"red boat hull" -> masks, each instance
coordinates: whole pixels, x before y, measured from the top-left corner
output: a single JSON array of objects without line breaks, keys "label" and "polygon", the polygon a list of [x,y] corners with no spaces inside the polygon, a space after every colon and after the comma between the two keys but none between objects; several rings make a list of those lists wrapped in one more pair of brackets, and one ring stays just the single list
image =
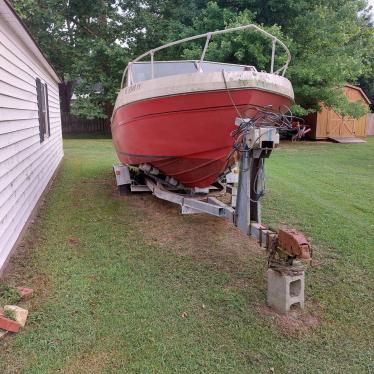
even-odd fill
[{"label": "red boat hull", "polygon": [[[120,106],[115,112],[112,121],[112,136],[119,160],[124,164],[136,165],[146,163],[158,168],[162,173],[177,180],[187,187],[207,187],[214,182],[228,166],[234,140],[231,135],[235,127],[235,120],[238,115],[226,90],[201,92],[148,99]],[[288,106],[292,103],[290,98],[270,92],[249,88],[230,91],[232,98],[243,117],[248,109],[248,104],[261,106],[272,105],[273,110],[280,111],[281,106]]]}]

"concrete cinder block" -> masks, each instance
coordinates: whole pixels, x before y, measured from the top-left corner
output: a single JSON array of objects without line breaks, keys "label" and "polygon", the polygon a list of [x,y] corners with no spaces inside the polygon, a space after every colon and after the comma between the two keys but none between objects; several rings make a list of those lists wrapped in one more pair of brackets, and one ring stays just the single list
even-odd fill
[{"label": "concrete cinder block", "polygon": [[15,305],[8,305],[4,306],[4,311],[9,311],[13,312],[15,317],[15,321],[22,327],[24,327],[25,326],[28,315],[28,310],[21,308]]},{"label": "concrete cinder block", "polygon": [[267,227],[260,223],[255,222],[251,222],[250,225],[250,235],[255,238],[259,241],[260,241],[261,237],[261,231],[267,229]]},{"label": "concrete cinder block", "polygon": [[272,269],[268,269],[267,274],[268,285],[267,296],[267,301],[268,305],[280,313],[285,314],[289,311],[291,306],[297,304],[303,309],[304,307],[304,271],[297,275],[282,274],[282,273]]},{"label": "concrete cinder block", "polygon": [[260,246],[264,248],[268,248],[269,247],[268,243],[269,239],[269,235],[273,233],[272,231],[267,229],[264,229],[260,231],[260,236],[259,240]]}]

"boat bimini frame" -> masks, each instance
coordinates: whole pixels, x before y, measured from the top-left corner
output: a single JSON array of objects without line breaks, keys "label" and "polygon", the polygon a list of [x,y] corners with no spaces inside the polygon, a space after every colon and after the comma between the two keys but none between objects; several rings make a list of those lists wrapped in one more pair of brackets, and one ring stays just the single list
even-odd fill
[{"label": "boat bimini frame", "polygon": [[[197,72],[203,72],[202,68],[206,52],[208,48],[212,36],[224,34],[249,29],[253,29],[271,39],[272,43],[271,64],[270,69],[270,73],[284,76],[285,73],[291,60],[291,55],[287,47],[283,42],[273,35],[254,24],[250,24],[248,25],[206,33],[171,42],[154,49],[152,49],[145,53],[139,56],[128,64],[123,73],[121,84],[121,88],[123,88],[126,76],[127,74],[127,85],[131,85],[134,84],[131,68],[134,63],[138,62],[148,56],[150,56],[151,68],[151,78],[154,79],[154,57],[156,52],[170,47],[197,39],[206,38],[206,41],[200,58],[197,62],[198,68]],[[283,49],[287,56],[286,63],[274,72],[274,66],[276,46],[277,42]]]}]

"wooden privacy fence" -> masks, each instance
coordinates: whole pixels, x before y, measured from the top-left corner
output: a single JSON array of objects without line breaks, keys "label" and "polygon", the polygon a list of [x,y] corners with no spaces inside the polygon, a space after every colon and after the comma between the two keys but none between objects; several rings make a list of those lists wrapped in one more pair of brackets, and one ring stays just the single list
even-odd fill
[{"label": "wooden privacy fence", "polygon": [[61,112],[62,127],[62,131],[63,135],[66,134],[85,134],[89,133],[106,134],[110,134],[111,130],[110,129],[110,119],[108,118],[104,119],[100,118],[88,119],[75,117],[69,113]]},{"label": "wooden privacy fence", "polygon": [[374,136],[374,113],[370,113],[368,116],[368,120],[367,133],[368,136]]}]

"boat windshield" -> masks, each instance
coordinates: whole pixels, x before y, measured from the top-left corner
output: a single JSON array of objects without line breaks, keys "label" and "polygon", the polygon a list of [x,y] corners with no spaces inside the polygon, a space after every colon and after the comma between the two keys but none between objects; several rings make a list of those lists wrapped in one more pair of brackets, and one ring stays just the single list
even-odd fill
[{"label": "boat windshield", "polygon": [[[190,73],[199,72],[238,71],[242,71],[247,70],[256,72],[256,69],[252,66],[225,64],[205,61],[205,57],[212,37],[223,34],[242,31],[251,29],[261,34],[265,37],[271,40],[271,51],[270,74],[279,74],[284,75],[291,60],[291,55],[287,47],[283,42],[273,35],[254,24],[250,24],[232,28],[210,32],[185,38],[165,44],[144,53],[128,64],[122,75],[121,88],[126,84],[131,85],[143,81],[155,78]],[[204,47],[202,51],[200,59],[196,61],[187,60],[181,61],[155,61],[155,54],[164,49],[184,43],[193,41],[199,39],[206,39]],[[287,57],[285,64],[275,70],[276,56],[276,47],[280,45]],[[144,61],[145,57],[151,61]]]},{"label": "boat windshield", "polygon": [[253,66],[242,65],[232,64],[213,62],[209,62],[207,61],[202,63],[202,70],[205,72],[219,72],[223,70],[226,71],[257,71],[255,67]]},{"label": "boat windshield", "polygon": [[[192,73],[198,72],[199,61],[155,61],[153,65],[154,73],[153,77],[158,78],[168,76]],[[152,79],[152,63],[149,61],[145,62],[136,62],[131,65],[130,72],[132,84]],[[226,71],[257,71],[253,66],[239,65],[204,61],[201,67],[203,72],[218,72],[223,70]]]},{"label": "boat windshield", "polygon": [[[156,78],[174,75],[184,74],[197,72],[197,68],[194,61],[186,61],[164,62],[158,62],[154,61],[154,78]],[[148,80],[152,78],[152,67],[151,62],[138,62],[131,65],[131,71],[133,83],[137,83],[143,81]]]}]

